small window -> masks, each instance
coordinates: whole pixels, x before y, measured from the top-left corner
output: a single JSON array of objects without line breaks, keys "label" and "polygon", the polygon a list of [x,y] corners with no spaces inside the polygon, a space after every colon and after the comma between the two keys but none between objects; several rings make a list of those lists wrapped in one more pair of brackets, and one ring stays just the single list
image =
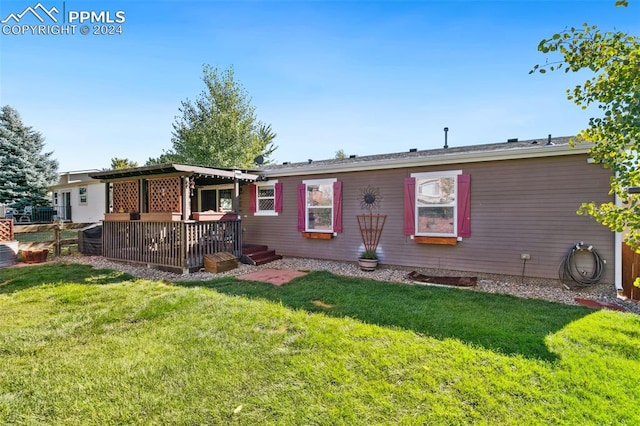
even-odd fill
[{"label": "small window", "polygon": [[86,205],[87,203],[87,188],[86,186],[83,186],[79,187],[79,204],[82,205]]},{"label": "small window", "polygon": [[277,181],[259,182],[251,185],[250,206],[251,212],[257,215],[261,215],[265,216],[272,215],[278,215],[282,210],[282,184]]},{"label": "small window", "polygon": [[275,211],[275,189],[274,185],[262,185],[257,187],[257,212],[270,212]]},{"label": "small window", "polygon": [[233,189],[219,189],[218,192],[218,210],[222,212],[233,212]]}]

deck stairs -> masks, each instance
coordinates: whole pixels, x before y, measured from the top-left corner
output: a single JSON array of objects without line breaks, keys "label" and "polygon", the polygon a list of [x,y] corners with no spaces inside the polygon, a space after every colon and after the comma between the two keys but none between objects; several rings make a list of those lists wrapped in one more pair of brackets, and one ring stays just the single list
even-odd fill
[{"label": "deck stairs", "polygon": [[247,264],[256,266],[261,265],[277,260],[282,259],[281,255],[276,254],[275,250],[269,249],[267,245],[249,244],[243,244],[242,251],[241,262]]}]

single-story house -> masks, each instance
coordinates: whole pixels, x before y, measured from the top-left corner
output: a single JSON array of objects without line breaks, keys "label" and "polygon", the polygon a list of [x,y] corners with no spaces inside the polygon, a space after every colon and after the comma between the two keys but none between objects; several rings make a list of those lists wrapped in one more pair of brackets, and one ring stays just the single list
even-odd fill
[{"label": "single-story house", "polygon": [[[424,150],[412,149],[407,152],[260,166],[253,170],[218,169],[172,164],[90,173],[90,177],[107,183],[103,196],[106,201],[103,241],[105,257],[186,271],[201,269],[204,255],[224,250],[241,257],[245,246],[269,247],[280,255],[355,262],[364,248],[358,216],[370,211],[387,216],[377,249],[381,264],[423,268],[558,279],[560,263],[577,244],[595,249],[605,267],[600,280],[622,289],[623,280],[633,280],[632,267],[623,268],[623,238],[589,217],[576,214],[582,202],[614,202],[609,192],[610,171],[590,161],[588,144],[569,145],[569,137],[546,138]],[[594,268],[588,255],[577,265],[587,273]]]},{"label": "single-story house", "polygon": [[52,206],[57,217],[65,221],[71,221],[77,223],[96,223],[103,219],[103,215],[105,211],[105,184],[89,177],[89,173],[98,172],[97,168],[92,170],[84,170],[63,172],[59,174],[59,179],[56,184],[49,187],[51,195]]},{"label": "single-story house", "polygon": [[386,215],[386,221],[377,247],[381,264],[558,279],[559,263],[578,241],[593,246],[607,265],[602,281],[618,284],[620,279],[620,255],[616,252],[622,243],[615,234],[589,217],[575,214],[582,202],[594,201],[600,203],[614,201],[608,190],[611,171],[590,162],[587,145],[569,146],[569,136],[425,150],[411,150],[406,152],[262,166],[259,171],[260,180],[241,192],[240,209],[246,242],[268,245],[282,255],[354,262],[364,248],[356,216],[365,213],[367,193],[375,212]]}]

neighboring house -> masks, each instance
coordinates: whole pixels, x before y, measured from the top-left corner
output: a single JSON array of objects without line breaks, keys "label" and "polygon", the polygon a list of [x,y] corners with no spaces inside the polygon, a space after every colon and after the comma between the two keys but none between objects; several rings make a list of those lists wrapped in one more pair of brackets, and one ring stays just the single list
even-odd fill
[{"label": "neighboring house", "polygon": [[57,217],[63,220],[78,223],[93,223],[101,221],[104,217],[105,207],[105,184],[88,176],[89,173],[99,171],[96,169],[91,170],[86,170],[65,172],[61,173],[57,184],[49,188],[52,199],[52,205],[56,213]]},{"label": "neighboring house", "polygon": [[588,161],[588,146],[569,147],[569,137],[509,142],[358,157],[266,166],[261,168],[259,181],[243,188],[240,202],[245,242],[267,245],[283,255],[355,262],[364,248],[356,216],[363,213],[363,196],[372,190],[378,195],[374,211],[387,215],[378,250],[381,263],[408,267],[501,274],[557,279],[561,260],[577,242],[583,241],[594,246],[608,264],[603,281],[618,283],[620,262],[616,237],[608,228],[596,223],[593,218],[575,214],[582,202],[594,201],[600,203],[613,201],[609,188],[610,171]]}]

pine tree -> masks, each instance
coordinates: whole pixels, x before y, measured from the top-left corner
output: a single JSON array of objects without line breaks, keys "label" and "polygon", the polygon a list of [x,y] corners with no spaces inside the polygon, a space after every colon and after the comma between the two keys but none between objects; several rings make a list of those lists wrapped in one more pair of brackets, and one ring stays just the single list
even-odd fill
[{"label": "pine tree", "polygon": [[8,105],[3,107],[0,113],[0,163],[0,203],[11,205],[16,207],[49,205],[49,200],[47,196],[48,186],[55,183],[58,179],[57,170],[58,165],[56,160],[52,158],[52,152],[43,153],[44,139],[42,135],[31,128],[24,125],[17,111]]}]

